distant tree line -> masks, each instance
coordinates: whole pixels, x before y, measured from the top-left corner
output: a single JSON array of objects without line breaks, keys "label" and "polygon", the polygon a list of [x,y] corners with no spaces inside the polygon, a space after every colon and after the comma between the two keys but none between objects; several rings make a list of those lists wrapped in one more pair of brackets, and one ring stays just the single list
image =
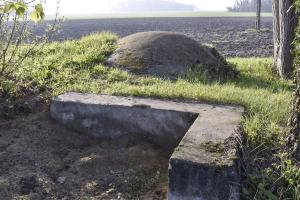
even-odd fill
[{"label": "distant tree line", "polygon": [[[236,1],[233,7],[227,7],[227,10],[230,12],[256,12],[257,6],[257,0],[236,0]],[[261,11],[264,12],[272,12],[272,0],[262,0],[261,5]]]},{"label": "distant tree line", "polygon": [[121,2],[114,8],[113,9],[114,11],[123,12],[134,12],[153,11],[194,11],[198,8],[195,6],[182,3],[176,2],[173,0],[129,0]]}]

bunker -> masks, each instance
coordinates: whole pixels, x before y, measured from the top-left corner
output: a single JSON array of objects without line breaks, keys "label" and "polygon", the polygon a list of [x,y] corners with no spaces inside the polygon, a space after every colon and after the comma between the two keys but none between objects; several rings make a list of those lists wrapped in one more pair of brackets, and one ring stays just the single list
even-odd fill
[{"label": "bunker", "polygon": [[238,133],[240,123],[242,118],[243,108],[238,106],[218,105],[213,105],[196,102],[188,102],[168,101],[144,98],[124,97],[75,93],[67,93],[53,99],[51,105],[51,117],[60,123],[68,127],[79,131],[83,133],[90,134],[103,139],[115,139],[125,135],[135,134],[139,134],[146,138],[153,143],[165,149],[175,149],[169,161],[169,182],[168,199],[173,200],[186,199],[213,200],[218,199],[222,200],[229,199],[235,200],[240,199],[239,191],[240,179],[237,144],[235,139]]},{"label": "bunker", "polygon": [[181,76],[183,76],[189,71],[201,71],[208,79],[223,80],[236,77],[237,71],[229,64],[226,61],[216,49],[199,43],[191,38],[181,34],[172,32],[156,31],[151,31],[145,32],[136,33],[120,39],[117,44],[117,50],[109,57],[108,62],[109,66],[118,67],[138,75],[153,76],[170,79],[176,79]]}]

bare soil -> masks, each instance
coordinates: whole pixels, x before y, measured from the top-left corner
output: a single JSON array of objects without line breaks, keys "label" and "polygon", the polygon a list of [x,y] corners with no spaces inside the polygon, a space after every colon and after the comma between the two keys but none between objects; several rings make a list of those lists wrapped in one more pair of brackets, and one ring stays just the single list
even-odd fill
[{"label": "bare soil", "polygon": [[125,137],[112,141],[104,141],[66,129],[50,119],[47,111],[36,114],[31,114],[27,116],[20,117],[14,120],[0,122],[0,196],[2,200],[17,199],[66,199],[64,200],[74,199],[166,199],[167,187],[167,174],[168,162],[171,152],[165,151],[151,144],[144,139],[138,136]]},{"label": "bare soil", "polygon": [[169,31],[181,33],[193,38],[199,42],[213,45],[226,57],[265,57],[272,56],[273,52],[272,17],[262,17],[262,30],[264,31],[258,32],[254,31],[255,25],[255,17],[199,17],[191,18],[185,17],[183,18],[133,18],[128,19],[124,18],[120,19],[93,19],[71,20],[66,20],[61,31],[54,40],[62,40],[79,38],[90,33],[105,31],[110,31],[122,37],[138,32],[151,31]]}]

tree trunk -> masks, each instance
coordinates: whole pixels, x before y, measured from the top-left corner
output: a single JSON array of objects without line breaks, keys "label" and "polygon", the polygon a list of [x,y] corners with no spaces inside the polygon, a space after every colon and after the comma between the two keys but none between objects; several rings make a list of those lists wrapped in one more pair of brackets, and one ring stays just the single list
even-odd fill
[{"label": "tree trunk", "polygon": [[297,85],[296,89],[293,95],[293,99],[291,112],[289,121],[288,126],[289,128],[286,143],[287,148],[287,152],[294,158],[298,161],[300,162],[300,69],[297,69],[297,73],[295,79],[295,81]]},{"label": "tree trunk", "polygon": [[260,31],[261,27],[261,0],[257,0],[257,6],[256,21],[256,30],[259,31]]},{"label": "tree trunk", "polygon": [[283,78],[291,78],[292,73],[293,59],[291,52],[293,39],[294,39],[294,33],[297,23],[297,19],[294,8],[292,8],[293,0],[273,0],[273,17],[274,51],[274,65],[277,69],[279,75]]}]

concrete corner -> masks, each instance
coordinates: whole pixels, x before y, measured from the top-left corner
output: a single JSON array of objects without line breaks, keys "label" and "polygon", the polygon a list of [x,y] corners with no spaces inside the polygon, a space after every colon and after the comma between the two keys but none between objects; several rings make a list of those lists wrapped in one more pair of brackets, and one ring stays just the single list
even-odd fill
[{"label": "concrete corner", "polygon": [[169,163],[169,186],[168,199],[173,200],[239,200],[240,177],[237,146],[235,138],[238,133],[243,111],[242,107],[203,104],[198,102],[183,102],[156,100],[152,99],[113,96],[72,93],[68,93],[53,99],[50,108],[52,118],[65,125],[73,129],[104,139],[112,139],[129,134],[140,134],[159,146],[169,149],[175,149]]}]

